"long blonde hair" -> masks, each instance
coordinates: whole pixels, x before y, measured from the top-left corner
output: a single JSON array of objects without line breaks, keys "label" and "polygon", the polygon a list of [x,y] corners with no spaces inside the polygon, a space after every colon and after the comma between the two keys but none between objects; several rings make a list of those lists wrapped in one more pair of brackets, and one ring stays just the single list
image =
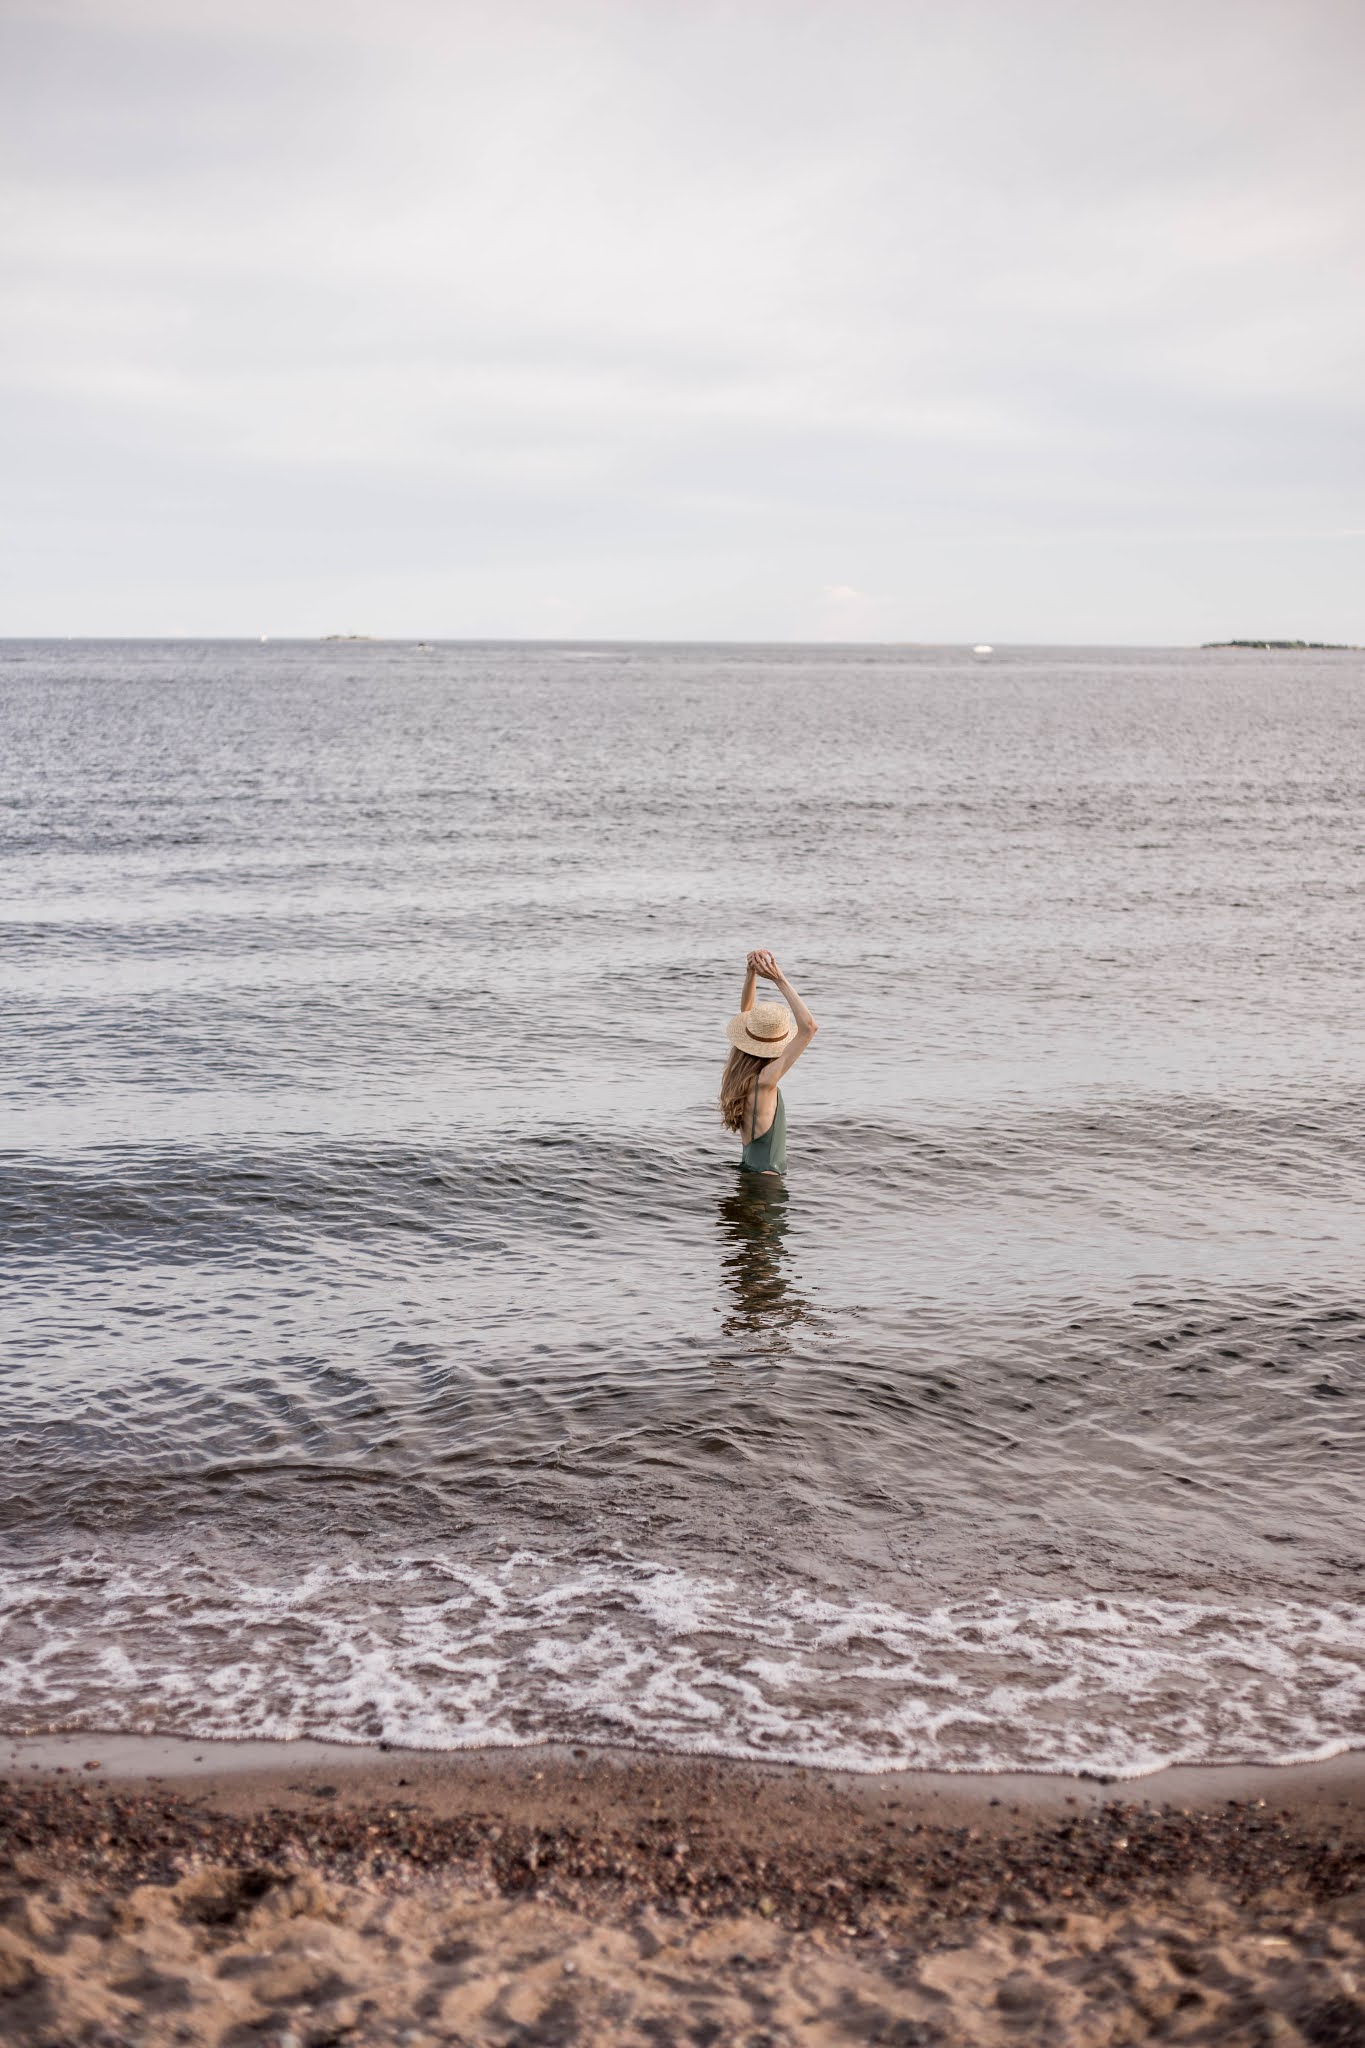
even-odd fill
[{"label": "long blonde hair", "polygon": [[752,1091],[757,1085],[757,1075],[768,1062],[765,1058],[735,1047],[731,1051],[723,1071],[720,1088],[719,1105],[722,1122],[727,1129],[738,1132],[742,1130]]}]

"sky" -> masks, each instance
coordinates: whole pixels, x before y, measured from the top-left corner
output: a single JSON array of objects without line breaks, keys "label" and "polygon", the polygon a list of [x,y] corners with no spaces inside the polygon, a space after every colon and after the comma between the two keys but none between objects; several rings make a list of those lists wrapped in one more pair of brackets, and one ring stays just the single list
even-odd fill
[{"label": "sky", "polygon": [[0,634],[655,638],[1173,644],[1246,635],[1365,641],[1365,7],[1345,0],[557,0],[0,0]]}]

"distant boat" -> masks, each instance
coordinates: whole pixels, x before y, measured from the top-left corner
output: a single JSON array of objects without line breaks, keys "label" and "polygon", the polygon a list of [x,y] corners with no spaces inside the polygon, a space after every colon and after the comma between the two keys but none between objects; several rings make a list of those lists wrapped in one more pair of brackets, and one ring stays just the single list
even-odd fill
[{"label": "distant boat", "polygon": [[994,651],[993,646],[985,643],[974,645],[972,652],[974,656],[982,658],[991,656]]}]

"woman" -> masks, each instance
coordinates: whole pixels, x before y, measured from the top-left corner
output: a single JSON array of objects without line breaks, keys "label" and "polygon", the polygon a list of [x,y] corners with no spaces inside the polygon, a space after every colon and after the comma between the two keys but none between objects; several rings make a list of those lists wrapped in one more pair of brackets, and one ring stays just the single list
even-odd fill
[{"label": "woman", "polygon": [[[779,968],[771,952],[759,950],[749,953],[740,1011],[726,1026],[732,1048],[721,1081],[720,1108],[724,1126],[747,1135],[740,1164],[754,1173],[781,1175],[786,1165],[786,1112],[778,1083],[810,1043],[819,1026]],[[760,977],[774,983],[787,1002],[755,1002],[756,979]]]}]

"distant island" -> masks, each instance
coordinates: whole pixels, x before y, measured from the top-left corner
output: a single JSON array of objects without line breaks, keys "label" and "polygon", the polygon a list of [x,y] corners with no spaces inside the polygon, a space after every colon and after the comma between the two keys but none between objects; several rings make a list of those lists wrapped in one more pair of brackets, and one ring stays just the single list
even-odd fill
[{"label": "distant island", "polygon": [[1318,651],[1362,651],[1350,643],[1325,643],[1284,639],[1234,639],[1222,642],[1202,643],[1204,649],[1234,648],[1257,650]]},{"label": "distant island", "polygon": [[347,642],[372,640],[373,636],[365,634],[348,633],[350,634],[332,633],[322,636],[324,641]]}]

